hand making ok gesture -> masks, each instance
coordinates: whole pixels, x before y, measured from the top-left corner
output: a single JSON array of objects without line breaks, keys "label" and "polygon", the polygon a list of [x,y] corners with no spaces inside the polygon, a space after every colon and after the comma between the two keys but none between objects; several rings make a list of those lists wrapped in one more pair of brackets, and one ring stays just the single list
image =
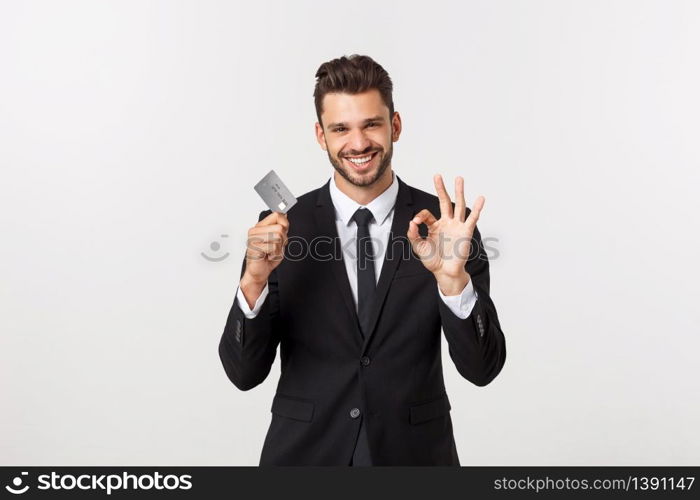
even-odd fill
[{"label": "hand making ok gesture", "polygon": [[[428,270],[434,274],[444,295],[455,295],[460,294],[471,278],[464,268],[471,251],[471,239],[485,201],[483,195],[477,198],[469,216],[466,218],[466,204],[464,196],[464,182],[462,177],[457,177],[455,183],[455,194],[456,198],[454,212],[441,175],[437,174],[433,178],[440,202],[440,220],[436,218],[428,209],[423,209],[410,221],[407,236],[414,252]],[[428,228],[428,234],[425,239],[419,235],[418,226],[424,222]]]}]

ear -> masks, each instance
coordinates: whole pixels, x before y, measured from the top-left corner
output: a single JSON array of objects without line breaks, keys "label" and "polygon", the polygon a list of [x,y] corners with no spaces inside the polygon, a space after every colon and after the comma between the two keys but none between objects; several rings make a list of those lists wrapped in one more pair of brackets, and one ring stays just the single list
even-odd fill
[{"label": "ear", "polygon": [[315,133],[317,141],[321,147],[324,151],[328,149],[326,147],[325,134],[323,128],[319,123],[320,122],[316,122],[315,125]]},{"label": "ear", "polygon": [[399,113],[395,111],[392,120],[391,124],[392,128],[392,142],[397,142],[401,133],[402,129],[401,117],[400,117]]}]

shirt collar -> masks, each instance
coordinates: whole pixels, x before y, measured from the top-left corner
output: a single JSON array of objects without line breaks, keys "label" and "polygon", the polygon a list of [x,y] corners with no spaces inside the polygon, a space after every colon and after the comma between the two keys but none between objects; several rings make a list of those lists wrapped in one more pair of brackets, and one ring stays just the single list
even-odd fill
[{"label": "shirt collar", "polygon": [[342,220],[343,224],[347,226],[358,208],[365,207],[371,211],[377,224],[382,224],[393,208],[397,197],[399,187],[396,174],[392,170],[392,183],[388,188],[366,205],[361,205],[349,197],[338,188],[333,175],[330,180],[330,194],[332,202],[335,208],[336,218]]}]

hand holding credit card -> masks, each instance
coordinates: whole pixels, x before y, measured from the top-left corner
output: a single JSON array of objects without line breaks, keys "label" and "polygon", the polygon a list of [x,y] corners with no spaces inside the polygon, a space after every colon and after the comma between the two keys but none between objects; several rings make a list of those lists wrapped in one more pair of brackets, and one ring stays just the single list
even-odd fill
[{"label": "hand holding credit card", "polygon": [[296,204],[297,200],[288,188],[284,184],[274,170],[272,170],[262,178],[254,187],[255,191],[260,195],[263,200],[273,212],[278,212],[286,214],[292,206]]},{"label": "hand holding credit card", "polygon": [[253,308],[267,283],[270,274],[283,260],[289,225],[286,213],[297,203],[297,200],[272,169],[254,187],[255,191],[260,195],[272,212],[260,220],[248,230],[245,270],[240,282],[240,288],[249,307]]}]

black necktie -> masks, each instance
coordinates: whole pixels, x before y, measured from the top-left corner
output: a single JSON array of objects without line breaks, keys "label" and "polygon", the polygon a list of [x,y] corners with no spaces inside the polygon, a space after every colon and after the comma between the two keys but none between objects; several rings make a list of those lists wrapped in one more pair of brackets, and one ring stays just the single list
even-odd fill
[{"label": "black necktie", "polygon": [[[353,218],[357,225],[357,243],[356,247],[358,286],[358,316],[363,336],[368,336],[370,310],[376,287],[374,263],[374,254],[371,239],[369,233],[368,225],[373,216],[370,210],[365,208],[360,208],[354,213]],[[365,424],[366,416],[362,415],[358,435],[350,465],[355,466],[368,466],[372,464],[369,448],[369,442]]]},{"label": "black necktie", "polygon": [[370,310],[376,288],[373,245],[369,233],[368,224],[373,218],[372,212],[366,208],[360,208],[354,213],[353,218],[357,225],[356,251],[357,257],[358,295],[358,317],[363,335],[368,336]]}]

